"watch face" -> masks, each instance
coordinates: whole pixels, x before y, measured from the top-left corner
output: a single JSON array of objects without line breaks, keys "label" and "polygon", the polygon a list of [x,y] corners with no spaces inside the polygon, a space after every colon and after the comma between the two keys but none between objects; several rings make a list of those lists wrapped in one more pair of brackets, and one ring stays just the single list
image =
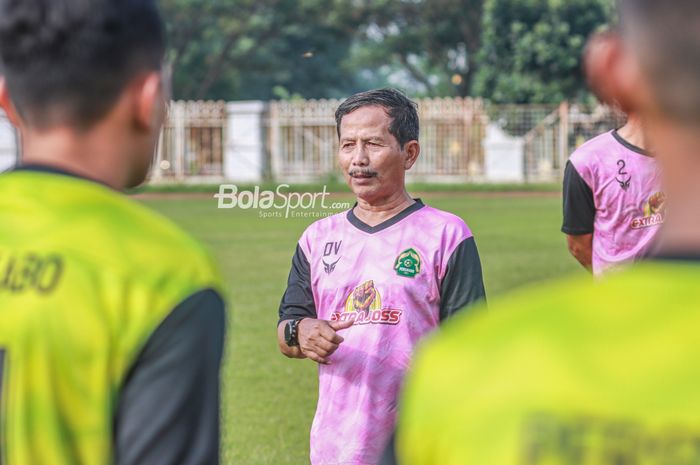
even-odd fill
[{"label": "watch face", "polygon": [[293,321],[289,321],[285,326],[284,330],[285,342],[289,345],[290,345],[292,336],[292,329]]}]

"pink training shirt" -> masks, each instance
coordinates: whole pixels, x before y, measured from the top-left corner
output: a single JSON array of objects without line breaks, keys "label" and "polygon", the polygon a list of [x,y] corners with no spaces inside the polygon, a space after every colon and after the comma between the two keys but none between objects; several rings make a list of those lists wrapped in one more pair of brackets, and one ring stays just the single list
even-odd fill
[{"label": "pink training shirt", "polygon": [[646,254],[664,218],[665,201],[656,160],[645,151],[628,143],[614,130],[588,141],[572,154],[565,174],[564,191],[564,225],[561,231],[574,235],[593,233],[593,247],[592,262],[594,274],[598,275],[616,264],[635,260]]},{"label": "pink training shirt", "polygon": [[[454,312],[485,297],[479,259],[471,231],[460,217],[427,206],[418,201],[402,213],[380,225],[371,227],[363,223],[350,210],[313,223],[302,235],[293,264],[289,285],[280,309],[281,320],[307,315],[331,321],[353,319],[356,324],[340,333],[345,340],[330,358],[331,365],[319,365],[319,398],[311,433],[311,464],[316,465],[376,465],[394,429],[397,399],[403,377],[417,342]],[[304,286],[312,293],[305,295]]]}]

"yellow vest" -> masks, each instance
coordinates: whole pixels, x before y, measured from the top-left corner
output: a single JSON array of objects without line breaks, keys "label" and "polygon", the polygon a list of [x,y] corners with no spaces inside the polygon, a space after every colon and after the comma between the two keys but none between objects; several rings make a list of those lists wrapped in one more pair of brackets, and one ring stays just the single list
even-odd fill
[{"label": "yellow vest", "polygon": [[28,171],[19,171],[0,175],[0,462],[4,465],[48,465],[107,464],[112,462],[112,438],[113,416],[125,376],[151,334],[177,304],[193,293],[205,288],[220,289],[220,279],[208,256],[196,242],[167,220],[121,194],[97,183],[65,175]]},{"label": "yellow vest", "polygon": [[401,406],[396,448],[402,465],[647,465],[700,463],[700,338],[700,262],[649,262],[597,282],[574,280],[520,292],[491,303],[489,311],[457,317],[419,351]]}]

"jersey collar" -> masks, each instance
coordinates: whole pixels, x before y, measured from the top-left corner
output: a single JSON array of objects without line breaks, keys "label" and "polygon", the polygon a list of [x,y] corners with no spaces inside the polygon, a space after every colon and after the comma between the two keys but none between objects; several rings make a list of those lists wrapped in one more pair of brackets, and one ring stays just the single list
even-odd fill
[{"label": "jersey collar", "polygon": [[60,175],[71,177],[100,184],[107,187],[112,188],[103,182],[59,168],[52,166],[40,164],[27,164],[23,165],[18,165],[6,171],[9,172],[36,172]]},{"label": "jersey collar", "polygon": [[649,157],[654,157],[648,151],[631,143],[625,139],[619,134],[618,129],[613,129],[612,134],[616,141],[622,145],[626,148],[636,153]]},{"label": "jersey collar", "polygon": [[396,215],[375,226],[370,226],[359,219],[354,213],[354,209],[357,205],[357,203],[348,211],[347,216],[348,221],[354,226],[360,230],[367,233],[372,234],[379,232],[390,227],[399,222],[413,213],[425,207],[421,199],[414,199],[415,203],[405,209]]}]

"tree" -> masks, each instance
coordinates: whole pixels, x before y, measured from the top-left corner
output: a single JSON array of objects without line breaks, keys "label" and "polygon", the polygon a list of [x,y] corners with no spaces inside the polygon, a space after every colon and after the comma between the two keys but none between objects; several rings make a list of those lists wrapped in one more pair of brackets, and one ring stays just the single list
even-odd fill
[{"label": "tree", "polygon": [[608,0],[487,0],[484,8],[482,45],[478,57],[478,70],[474,80],[473,92],[498,103],[557,103],[565,99],[584,99],[588,96],[581,67],[583,50],[588,36],[594,31],[609,20],[610,9]]},{"label": "tree", "polygon": [[364,25],[361,40],[357,40],[353,55],[353,64],[363,70],[369,81],[377,85],[386,82],[402,83],[416,94],[424,94],[429,96],[466,95],[470,88],[470,82],[475,70],[475,59],[480,43],[481,18],[483,0],[406,0],[375,2],[369,13],[369,21]]},{"label": "tree", "polygon": [[347,56],[359,24],[363,20],[362,11],[345,8],[343,0],[162,0],[161,7],[166,20],[170,44],[170,57],[174,65],[174,96],[183,99],[234,99],[238,98],[267,99],[284,94],[296,94],[311,98],[345,94],[353,85],[355,76],[340,65]]}]

